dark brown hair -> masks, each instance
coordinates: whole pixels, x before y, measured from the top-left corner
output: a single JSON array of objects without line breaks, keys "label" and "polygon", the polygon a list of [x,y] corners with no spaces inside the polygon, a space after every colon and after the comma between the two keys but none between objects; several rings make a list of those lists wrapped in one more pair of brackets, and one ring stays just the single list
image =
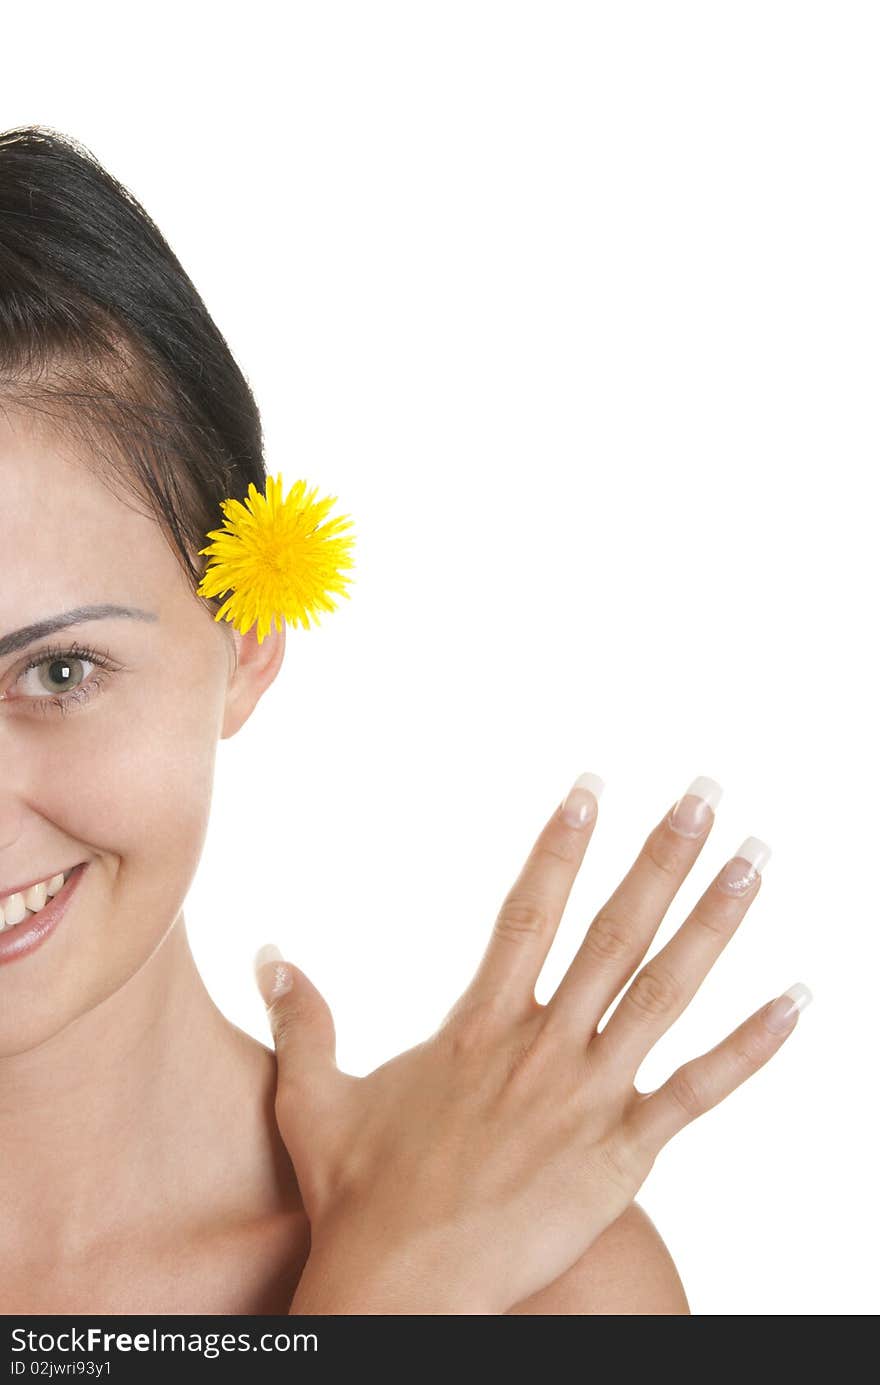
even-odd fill
[{"label": "dark brown hair", "polygon": [[[0,133],[0,408],[30,414],[86,450],[83,458],[118,496],[130,495],[138,509],[145,500],[179,558],[195,593],[209,558],[196,556],[208,544],[207,531],[223,526],[219,502],[226,497],[245,498],[251,481],[262,491],[266,482],[261,421],[251,389],[187,274],[143,207],[82,144],[46,126],[26,126]],[[225,598],[220,595],[207,603],[213,616]]]}]

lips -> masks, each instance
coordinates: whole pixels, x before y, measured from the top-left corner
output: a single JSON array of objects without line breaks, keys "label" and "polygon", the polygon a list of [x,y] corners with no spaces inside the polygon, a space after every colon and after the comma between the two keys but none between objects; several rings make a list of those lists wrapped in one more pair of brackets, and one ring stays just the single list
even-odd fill
[{"label": "lips", "polygon": [[0,965],[20,959],[34,952],[54,931],[62,921],[82,879],[88,868],[88,863],[84,862],[74,868],[60,892],[48,901],[43,908],[13,927],[7,927],[0,934]]}]

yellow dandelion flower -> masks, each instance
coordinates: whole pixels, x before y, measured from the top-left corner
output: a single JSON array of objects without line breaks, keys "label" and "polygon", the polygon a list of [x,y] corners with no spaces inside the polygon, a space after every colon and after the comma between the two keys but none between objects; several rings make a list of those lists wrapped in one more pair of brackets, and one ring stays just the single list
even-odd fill
[{"label": "yellow dandelion flower", "polygon": [[333,612],[336,608],[326,595],[332,591],[349,598],[339,571],[354,566],[348,555],[354,538],[336,536],[352,525],[339,516],[318,527],[337,497],[315,501],[316,487],[306,496],[306,481],[296,481],[284,500],[281,474],[275,479],[268,477],[265,496],[251,482],[245,504],[231,498],[220,502],[226,528],[208,532],[207,537],[216,541],[198,553],[212,555],[198,589],[198,596],[210,598],[232,592],[214,618],[218,621],[224,618],[244,635],[257,623],[258,644],[271,632],[273,617],[280,632],[283,620],[309,628],[309,613],[320,624],[315,613],[318,608]]}]

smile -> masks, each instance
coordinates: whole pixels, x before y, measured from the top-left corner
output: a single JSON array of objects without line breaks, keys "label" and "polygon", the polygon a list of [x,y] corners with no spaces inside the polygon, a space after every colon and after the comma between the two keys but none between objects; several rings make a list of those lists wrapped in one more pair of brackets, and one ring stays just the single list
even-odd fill
[{"label": "smile", "polygon": [[0,966],[22,959],[40,947],[55,930],[64,917],[82,879],[89,867],[89,862],[83,862],[66,872],[61,872],[45,881],[35,883],[26,889],[0,899]]},{"label": "smile", "polygon": [[0,932],[9,927],[14,927],[41,911],[49,900],[59,893],[72,873],[73,867],[71,870],[57,874],[43,881],[34,884],[24,891],[18,891],[0,899]]}]

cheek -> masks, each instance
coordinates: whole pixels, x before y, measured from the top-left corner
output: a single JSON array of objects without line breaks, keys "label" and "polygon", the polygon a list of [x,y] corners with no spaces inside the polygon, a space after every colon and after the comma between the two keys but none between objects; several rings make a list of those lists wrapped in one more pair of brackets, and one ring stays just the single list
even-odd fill
[{"label": "cheek", "polygon": [[193,681],[180,687],[129,685],[121,695],[99,695],[93,707],[64,719],[50,731],[44,728],[34,739],[41,768],[34,765],[33,802],[43,800],[42,812],[90,855],[105,855],[119,867],[136,870],[147,867],[173,875],[175,866],[190,862],[194,871],[207,827],[222,709],[216,683],[202,684]]}]

